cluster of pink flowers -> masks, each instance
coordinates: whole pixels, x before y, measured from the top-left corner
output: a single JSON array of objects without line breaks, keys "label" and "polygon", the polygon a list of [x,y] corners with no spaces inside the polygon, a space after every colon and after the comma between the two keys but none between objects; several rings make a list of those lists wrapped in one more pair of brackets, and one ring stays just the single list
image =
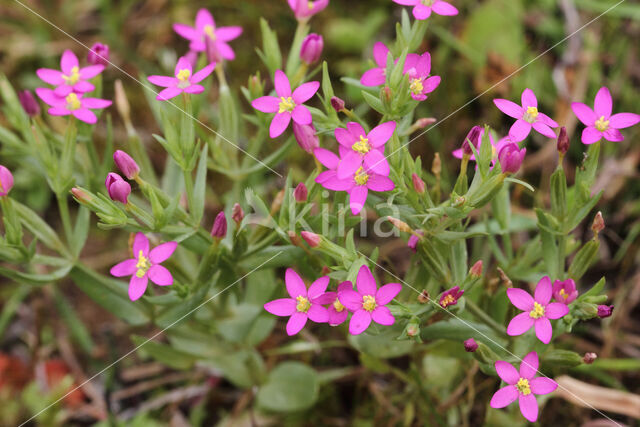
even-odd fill
[{"label": "cluster of pink flowers", "polygon": [[400,291],[402,287],[399,283],[389,283],[379,288],[371,271],[367,266],[361,266],[356,279],[356,291],[350,281],[346,281],[339,284],[336,291],[326,291],[330,281],[329,276],[324,276],[314,281],[308,289],[299,275],[292,268],[286,269],[285,282],[289,298],[276,299],[264,305],[265,310],[275,315],[289,317],[286,327],[287,335],[296,335],[305,325],[308,319],[317,323],[328,323],[332,326],[336,326],[346,321],[350,312],[352,314],[349,326],[349,332],[354,335],[360,334],[368,328],[372,321],[382,325],[391,325],[396,321],[387,306]]}]

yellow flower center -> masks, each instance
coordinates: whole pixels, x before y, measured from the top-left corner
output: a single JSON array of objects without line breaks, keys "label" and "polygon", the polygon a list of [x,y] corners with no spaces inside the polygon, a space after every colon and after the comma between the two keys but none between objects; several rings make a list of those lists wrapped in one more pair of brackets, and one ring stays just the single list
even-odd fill
[{"label": "yellow flower center", "polygon": [[343,304],[337,299],[336,299],[333,304],[333,306],[336,312],[342,312],[345,308]]},{"label": "yellow flower center", "polygon": [[419,95],[423,93],[424,87],[422,80],[423,79],[411,79],[410,86],[410,91],[415,95]]},{"label": "yellow flower center", "polygon": [[302,312],[305,313],[309,310],[310,306],[310,302],[308,298],[305,297],[300,295],[296,298],[297,302],[296,309],[298,312]]},{"label": "yellow flower center", "polygon": [[71,74],[69,76],[63,75],[63,79],[65,80],[68,85],[75,85],[80,79],[79,71],[79,67],[78,66],[74,66],[71,70]]},{"label": "yellow flower center", "polygon": [[376,303],[375,297],[370,295],[367,295],[363,296],[363,302],[362,306],[364,310],[371,312],[372,311],[376,308],[377,304]]},{"label": "yellow flower center", "polygon": [[533,123],[536,119],[539,113],[538,114],[538,109],[535,107],[528,107],[525,114],[524,115],[523,119],[529,123]]},{"label": "yellow flower center", "polygon": [[530,313],[529,314],[531,318],[536,319],[543,317],[545,314],[545,309],[542,305],[537,302],[534,302],[534,309],[530,311]]},{"label": "yellow flower center", "polygon": [[369,143],[367,138],[365,138],[361,135],[359,138],[359,141],[355,142],[352,147],[353,150],[360,153],[360,154],[364,154],[368,153],[371,149],[371,147]]},{"label": "yellow flower center", "polygon": [[433,0],[422,0],[421,3],[425,6],[432,6],[433,2]]},{"label": "yellow flower center", "polygon": [[314,1],[308,1],[308,4],[307,5],[309,10],[312,10],[314,5],[313,2]]},{"label": "yellow flower center", "polygon": [[4,191],[4,189],[1,179],[0,180],[0,191]]},{"label": "yellow flower center", "polygon": [[603,132],[607,130],[609,126],[609,120],[605,120],[605,118],[606,117],[602,116],[595,122],[595,126],[598,131]]},{"label": "yellow flower center", "polygon": [[204,31],[207,36],[213,41],[215,41],[217,37],[216,38],[215,31],[215,27],[212,25],[207,25],[204,27]]},{"label": "yellow flower center", "polygon": [[566,293],[564,289],[561,289],[559,292],[560,296],[562,296],[562,298],[566,300],[567,299],[569,295]]},{"label": "yellow flower center", "polygon": [[191,76],[191,71],[188,69],[182,69],[178,72],[177,77],[181,82],[184,82],[188,81]]},{"label": "yellow flower center", "polygon": [[531,392],[530,385],[528,380],[524,378],[520,378],[517,383],[516,387],[521,394],[526,396],[527,395],[531,394]]},{"label": "yellow flower center", "polygon": [[440,303],[440,305],[444,308],[456,301],[452,295],[453,294],[449,294],[445,296]]},{"label": "yellow flower center", "polygon": [[363,167],[361,166],[355,173],[354,178],[355,182],[359,185],[364,185],[368,182],[369,176],[366,172],[365,174]]},{"label": "yellow flower center", "polygon": [[280,100],[278,113],[282,113],[286,111],[291,113],[296,106],[296,105],[291,96],[286,98],[282,97],[281,96]]},{"label": "yellow flower center", "polygon": [[67,95],[65,99],[67,104],[67,109],[70,110],[76,110],[80,108],[81,107],[81,103],[78,97],[75,93],[69,93],[71,94]]},{"label": "yellow flower center", "polygon": [[143,278],[146,273],[151,266],[149,259],[145,257],[142,250],[140,250],[138,256],[138,261],[136,265],[137,270],[135,274],[139,278]]}]

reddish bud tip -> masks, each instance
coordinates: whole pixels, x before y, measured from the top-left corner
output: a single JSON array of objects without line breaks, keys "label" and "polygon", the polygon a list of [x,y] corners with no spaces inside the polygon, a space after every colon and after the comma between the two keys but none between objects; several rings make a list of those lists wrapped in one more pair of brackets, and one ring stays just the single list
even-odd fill
[{"label": "reddish bud tip", "polygon": [[114,162],[123,174],[129,179],[135,179],[138,174],[140,169],[134,159],[125,152],[121,150],[116,150],[113,155]]},{"label": "reddish bud tip", "polygon": [[4,166],[0,165],[0,196],[6,196],[11,190],[14,184],[14,179],[12,174],[10,170]]},{"label": "reddish bud tip", "polygon": [[237,203],[235,203],[232,209],[232,218],[234,222],[238,225],[241,223],[244,217],[244,212],[241,206]]},{"label": "reddish bud tip", "polygon": [[483,130],[483,128],[479,126],[474,126],[469,132],[465,138],[462,144],[463,155],[472,155],[473,153],[472,149],[470,148],[470,144],[473,144],[474,148],[478,148],[480,143],[480,136]]},{"label": "reddish bud tip", "polygon": [[596,353],[592,352],[588,352],[587,354],[586,352],[583,358],[583,362],[586,364],[592,364],[597,358],[598,357]]},{"label": "reddish bud tip", "polygon": [[314,33],[311,33],[304,39],[301,45],[300,57],[305,63],[309,65],[314,63],[319,60],[323,50],[324,44],[322,36]]},{"label": "reddish bud tip", "polygon": [[602,318],[606,318],[611,316],[613,312],[614,307],[613,305],[607,306],[609,305],[598,305],[597,309],[597,313],[598,317]]},{"label": "reddish bud tip", "polygon": [[308,192],[307,188],[305,184],[301,182],[296,187],[293,194],[296,201],[297,202],[307,202]]},{"label": "reddish bud tip", "polygon": [[105,186],[109,195],[112,200],[117,201],[124,204],[128,204],[128,197],[131,192],[130,184],[125,181],[121,176],[115,173],[109,173],[105,181]]},{"label": "reddish bud tip", "polygon": [[426,289],[422,291],[418,297],[418,302],[422,304],[427,304],[425,303],[429,302],[430,298],[429,294]]},{"label": "reddish bud tip", "polygon": [[92,65],[101,65],[106,66],[109,62],[109,46],[98,42],[93,45],[89,51],[87,55],[87,61]]},{"label": "reddish bud tip", "polygon": [[566,154],[569,148],[569,144],[570,144],[566,129],[563,125],[560,130],[557,140],[557,151],[563,155]]},{"label": "reddish bud tip", "polygon": [[412,173],[412,181],[414,189],[418,194],[424,194],[425,190],[425,183],[416,173]]},{"label": "reddish bud tip", "polygon": [[24,110],[30,117],[34,117],[40,113],[40,107],[37,101],[31,91],[27,90],[22,90],[18,94],[19,101]]},{"label": "reddish bud tip", "polygon": [[344,108],[345,110],[345,101],[340,98],[336,96],[333,96],[330,101],[332,108],[337,112],[341,112]]},{"label": "reddish bud tip", "polygon": [[316,247],[320,244],[321,238],[319,235],[312,232],[304,231],[303,230],[300,234],[307,244],[312,247]]},{"label": "reddish bud tip", "polygon": [[483,261],[479,260],[472,266],[469,272],[469,273],[472,277],[477,278],[481,277],[483,270]]},{"label": "reddish bud tip", "polygon": [[211,232],[211,236],[215,238],[220,238],[220,239],[225,237],[227,233],[227,222],[225,213],[222,211],[217,214],[217,215],[214,221]]},{"label": "reddish bud tip", "polygon": [[299,125],[294,120],[293,125],[293,132],[297,142],[300,147],[305,151],[312,154],[314,149],[319,147],[319,140],[316,134],[316,130],[313,124],[307,125]]},{"label": "reddish bud tip", "polygon": [[79,188],[74,187],[70,190],[73,196],[78,202],[83,203],[87,203],[91,201],[92,197]]},{"label": "reddish bud tip", "polygon": [[602,214],[599,210],[596,215],[592,224],[592,230],[596,235],[605,228],[605,225]]},{"label": "reddish bud tip", "polygon": [[468,338],[470,339],[464,341],[464,347],[466,352],[474,352],[478,349],[478,345],[476,341],[472,338]]}]

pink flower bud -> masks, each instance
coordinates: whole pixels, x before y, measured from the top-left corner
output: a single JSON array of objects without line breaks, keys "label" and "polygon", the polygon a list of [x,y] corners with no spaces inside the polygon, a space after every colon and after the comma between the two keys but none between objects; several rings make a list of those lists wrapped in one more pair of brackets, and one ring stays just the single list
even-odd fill
[{"label": "pink flower bud", "polygon": [[596,353],[592,352],[586,352],[583,358],[583,362],[586,364],[592,364],[597,358],[598,357]]},{"label": "pink flower bud", "polygon": [[481,277],[483,270],[483,261],[479,260],[472,266],[469,272],[470,276],[477,278]]},{"label": "pink flower bud", "polygon": [[293,194],[296,201],[297,202],[303,202],[307,201],[308,192],[307,188],[305,184],[301,182],[296,187]]},{"label": "pink flower bud", "polygon": [[109,46],[98,42],[93,45],[87,56],[87,61],[92,65],[101,65],[106,66],[109,62]]},{"label": "pink flower bud", "polygon": [[14,184],[14,179],[12,173],[4,166],[0,165],[0,196],[5,196],[9,193],[12,188]]},{"label": "pink flower bud", "polygon": [[594,220],[592,224],[592,231],[596,234],[597,234],[605,228],[605,225],[602,214],[599,210],[594,218]]},{"label": "pink flower bud", "polygon": [[437,120],[434,118],[419,118],[415,123],[414,125],[416,129],[422,129],[431,124],[435,123]]},{"label": "pink flower bud", "polygon": [[556,301],[565,304],[569,304],[577,298],[578,294],[575,283],[573,279],[568,279],[564,281],[555,280],[553,284],[552,291],[553,296]]},{"label": "pink flower bud", "polygon": [[73,196],[78,202],[83,203],[87,203],[91,201],[92,197],[80,189],[75,187],[71,188],[71,192]]},{"label": "pink flower bud", "polygon": [[614,307],[613,305],[607,306],[609,305],[598,305],[597,309],[597,313],[598,317],[603,318],[611,317]]},{"label": "pink flower bud", "polygon": [[418,194],[424,194],[425,190],[425,183],[416,173],[412,173],[412,181],[414,189]]},{"label": "pink flower bud", "polygon": [[126,178],[131,179],[135,179],[138,174],[140,169],[134,159],[125,152],[121,150],[116,150],[113,155],[114,162],[116,165],[125,176]]},{"label": "pink flower bud", "polygon": [[20,102],[24,110],[30,117],[34,117],[40,113],[40,107],[37,101],[30,90],[23,90],[18,93],[19,102]]},{"label": "pink flower bud", "polygon": [[300,56],[302,60],[309,65],[314,63],[318,61],[322,53],[324,44],[322,36],[314,33],[311,33],[304,39],[301,45]]},{"label": "pink flower bud", "polygon": [[345,109],[345,101],[340,98],[336,96],[333,96],[330,101],[332,107],[336,112],[340,112]]},{"label": "pink flower bud", "polygon": [[389,216],[387,216],[387,219],[399,230],[403,232],[412,233],[413,230],[411,228],[408,224],[399,219]]},{"label": "pink flower bud", "polygon": [[227,233],[227,222],[226,217],[224,211],[219,212],[214,221],[211,232],[211,236],[215,238],[220,238],[220,239],[225,237]]},{"label": "pink flower bud", "polygon": [[478,349],[478,345],[476,341],[472,338],[468,338],[470,339],[464,341],[464,347],[466,352],[474,352]]},{"label": "pink flower bud", "polygon": [[232,218],[234,222],[238,225],[241,223],[244,217],[244,212],[241,206],[237,203],[235,203],[232,209]]},{"label": "pink flower bud", "polygon": [[557,140],[557,151],[563,155],[567,153],[569,148],[570,142],[567,133],[566,129],[563,125],[560,130]]},{"label": "pink flower bud", "polygon": [[319,148],[319,140],[316,134],[316,130],[313,124],[307,125],[301,125],[293,121],[293,130],[296,140],[301,148],[307,152],[311,154],[315,148]]},{"label": "pink flower bud", "polygon": [[130,185],[119,175],[115,173],[109,173],[106,178],[105,185],[110,198],[115,201],[125,204],[129,203],[128,202],[128,197],[131,191]]},{"label": "pink flower bud", "polygon": [[301,236],[309,246],[313,247],[317,247],[321,241],[321,237],[315,233],[306,231],[302,231],[300,234]]},{"label": "pink flower bud", "polygon": [[[414,234],[413,234],[409,237],[407,245],[413,252],[416,252],[417,245],[420,239],[420,237],[419,237]],[[425,234],[420,230],[419,230],[415,232],[421,235]]]},{"label": "pink flower bud", "polygon": [[498,155],[498,159],[500,163],[503,173],[516,173],[520,168],[526,153],[526,148],[520,149],[516,143],[508,143],[503,147],[502,147]]},{"label": "pink flower bud", "polygon": [[473,153],[472,149],[470,148],[470,144],[473,144],[474,148],[478,148],[480,144],[480,135],[483,129],[482,127],[478,126],[474,126],[469,132],[465,138],[462,144],[463,155],[472,155]]}]

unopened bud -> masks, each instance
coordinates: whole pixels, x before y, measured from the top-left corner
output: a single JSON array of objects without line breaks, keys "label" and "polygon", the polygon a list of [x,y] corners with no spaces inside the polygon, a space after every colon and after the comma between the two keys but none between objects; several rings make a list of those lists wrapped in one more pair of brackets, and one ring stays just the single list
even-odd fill
[{"label": "unopened bud", "polygon": [[390,87],[386,86],[381,89],[381,93],[380,96],[384,104],[390,105],[393,99],[393,93]]},{"label": "unopened bud", "polygon": [[479,260],[472,266],[469,272],[470,276],[474,278],[478,278],[481,277],[483,270],[483,261]]},{"label": "unopened bud", "polygon": [[109,46],[98,42],[93,45],[89,51],[87,55],[87,61],[92,65],[101,65],[106,66],[109,62]]},{"label": "unopened bud", "polygon": [[10,170],[4,166],[0,164],[0,196],[6,196],[10,192],[13,187],[14,183],[14,178]]},{"label": "unopened bud", "polygon": [[260,78],[260,73],[258,73],[249,77],[248,82],[248,87],[252,100],[263,96],[264,92],[264,87],[263,83]]},{"label": "unopened bud", "polygon": [[232,218],[234,222],[238,225],[241,223],[244,217],[244,212],[241,206],[237,203],[235,203],[232,209]]},{"label": "unopened bud", "polygon": [[298,144],[302,149],[312,155],[314,149],[319,147],[319,139],[316,133],[316,130],[313,124],[303,125],[298,124],[294,121],[292,126],[294,135]]},{"label": "unopened bud", "polygon": [[506,274],[502,269],[498,267],[497,269],[501,280],[503,285],[506,287],[504,288],[512,288],[513,286],[513,284],[509,277]]},{"label": "unopened bud", "polygon": [[403,232],[412,233],[413,231],[409,225],[402,221],[398,219],[394,218],[390,216],[387,216],[387,219],[397,228],[401,231]]},{"label": "unopened bud", "polygon": [[30,117],[34,117],[40,113],[40,107],[37,101],[31,91],[27,90],[22,90],[18,94],[19,101],[24,110]]},{"label": "unopened bud", "polygon": [[88,203],[92,201],[92,197],[79,188],[74,187],[70,190],[74,198],[80,203]]},{"label": "unopened bud", "polygon": [[599,210],[593,220],[592,226],[591,228],[595,235],[596,235],[605,228],[605,226],[602,214]]},{"label": "unopened bud", "polygon": [[324,44],[322,36],[314,33],[311,33],[304,39],[301,45],[300,56],[302,61],[309,65],[314,63],[319,60],[323,50]]},{"label": "unopened bud", "polygon": [[117,201],[124,204],[128,204],[128,197],[131,192],[131,188],[130,184],[125,181],[121,176],[115,173],[109,173],[105,181],[105,186],[109,195],[112,200]]},{"label": "unopened bud", "polygon": [[438,120],[435,118],[419,118],[415,123],[414,125],[416,129],[422,129],[431,124],[435,123]]},{"label": "unopened bud", "polygon": [[441,160],[439,154],[440,153],[436,153],[435,152],[431,170],[433,174],[437,177],[439,177],[441,173]]},{"label": "unopened bud", "polygon": [[413,252],[417,252],[417,245],[419,242],[421,237],[419,237],[424,235],[423,231],[419,230],[418,229],[415,233],[410,236],[408,240],[407,245]]},{"label": "unopened bud", "polygon": [[561,152],[561,155],[565,155],[568,151],[570,142],[567,133],[566,129],[563,125],[560,130],[557,140],[557,149],[560,154]]},{"label": "unopened bud", "polygon": [[340,98],[336,96],[333,96],[330,101],[333,108],[336,112],[340,112],[345,109],[345,101]]},{"label": "unopened bud", "polygon": [[416,173],[412,173],[412,181],[414,189],[418,194],[424,194],[425,190],[425,183]]},{"label": "unopened bud", "polygon": [[426,289],[422,291],[418,297],[418,302],[422,304],[425,304],[430,301],[430,298],[428,293]]},{"label": "unopened bud", "polygon": [[298,202],[307,202],[308,192],[306,185],[302,182],[296,186],[296,187],[293,193],[295,201]]},{"label": "unopened bud", "polygon": [[482,127],[478,126],[474,126],[469,132],[462,143],[462,147],[463,155],[467,155],[469,156],[473,154],[471,147],[470,149],[470,144],[473,144],[474,148],[478,148],[480,143],[480,135],[483,129]]},{"label": "unopened bud", "polygon": [[597,358],[598,357],[596,353],[592,352],[586,352],[583,358],[583,362],[586,364],[592,364]]},{"label": "unopened bud", "polygon": [[597,309],[597,313],[598,317],[602,318],[606,318],[611,316],[613,312],[614,307],[613,305],[607,306],[609,305],[598,305]]},{"label": "unopened bud", "polygon": [[319,235],[312,232],[304,231],[303,230],[300,234],[307,244],[312,247],[316,247],[320,244],[321,238]]},{"label": "unopened bud", "polygon": [[138,174],[140,169],[134,159],[125,152],[121,150],[116,150],[113,155],[114,162],[123,174],[129,179],[135,179]]},{"label": "unopened bud", "polygon": [[412,338],[418,336],[420,332],[420,329],[418,325],[413,323],[407,325],[406,332],[407,336],[412,337]]},{"label": "unopened bud", "polygon": [[225,213],[223,211],[219,212],[214,221],[211,231],[211,235],[212,237],[221,239],[225,237],[227,233],[227,222]]},{"label": "unopened bud", "polygon": [[284,193],[285,195],[284,189],[278,192],[271,205],[271,209],[270,212],[272,215],[279,211],[282,205],[282,203],[284,199]]},{"label": "unopened bud", "polygon": [[471,353],[475,352],[478,348],[478,344],[477,343],[473,338],[469,338],[469,339],[464,341],[464,347],[466,352],[471,352]]}]

